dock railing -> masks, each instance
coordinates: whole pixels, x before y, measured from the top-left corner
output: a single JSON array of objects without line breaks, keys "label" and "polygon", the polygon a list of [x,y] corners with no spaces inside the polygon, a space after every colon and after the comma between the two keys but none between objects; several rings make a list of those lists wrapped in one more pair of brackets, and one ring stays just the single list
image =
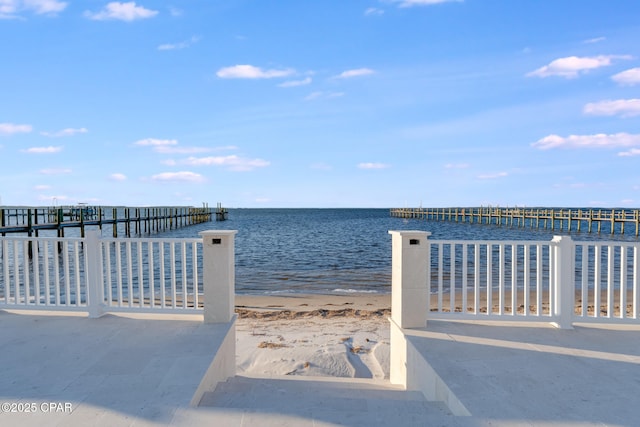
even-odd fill
[{"label": "dock railing", "polygon": [[87,312],[90,317],[99,317],[107,312],[170,313],[203,314],[206,323],[230,322],[234,314],[234,238],[236,231],[216,231],[203,231],[200,238],[178,239],[157,239],[153,238],[133,239],[100,238],[98,231],[88,231],[85,238],[0,237],[0,309],[72,311]]},{"label": "dock railing", "polygon": [[392,317],[399,326],[405,328],[424,328],[429,319],[533,321],[549,322],[561,328],[571,328],[574,322],[640,323],[640,243],[604,241],[575,241],[567,236],[556,236],[550,241],[502,241],[430,240],[428,231],[390,231],[392,238]]},{"label": "dock railing", "polygon": [[479,224],[527,228],[546,229],[573,232],[607,232],[611,234],[627,234],[635,231],[635,236],[640,236],[640,209],[610,209],[598,208],[592,209],[570,208],[511,208],[486,206],[482,207],[417,208],[394,208],[390,210],[390,215],[397,218],[430,220],[435,221],[447,221],[459,223]]}]

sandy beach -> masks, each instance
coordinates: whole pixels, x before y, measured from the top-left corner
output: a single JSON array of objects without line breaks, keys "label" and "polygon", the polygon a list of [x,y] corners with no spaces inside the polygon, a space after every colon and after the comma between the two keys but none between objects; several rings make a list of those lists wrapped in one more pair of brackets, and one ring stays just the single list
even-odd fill
[{"label": "sandy beach", "polygon": [[391,302],[390,295],[371,294],[337,295],[297,295],[259,296],[236,295],[236,311],[238,315],[237,332],[237,373],[263,376],[294,375],[343,377],[384,379],[389,377],[389,321]]},{"label": "sandy beach", "polygon": [[[262,376],[297,375],[385,379],[389,376],[389,317],[391,313],[391,294],[355,294],[345,295],[291,294],[292,295],[262,296],[236,295],[237,329],[237,359],[238,373]],[[511,296],[508,290],[505,294],[505,313],[511,312]],[[455,311],[462,312],[462,297],[458,292],[455,303]],[[498,296],[496,291],[493,296],[493,313],[498,311]],[[548,294],[543,295],[543,312],[548,314]],[[480,301],[480,311],[486,313],[486,295]],[[518,311],[523,312],[521,292],[517,297]],[[432,311],[437,307],[437,295],[431,295]],[[473,297],[468,294],[468,311],[472,311]],[[580,297],[577,292],[576,313],[581,311]],[[449,296],[445,295],[443,307],[448,312]],[[602,304],[599,315],[606,315],[606,305]],[[619,316],[619,306],[615,305],[615,315]],[[530,312],[536,312],[536,306],[530,305]],[[589,315],[593,315],[593,305],[588,308]]]}]

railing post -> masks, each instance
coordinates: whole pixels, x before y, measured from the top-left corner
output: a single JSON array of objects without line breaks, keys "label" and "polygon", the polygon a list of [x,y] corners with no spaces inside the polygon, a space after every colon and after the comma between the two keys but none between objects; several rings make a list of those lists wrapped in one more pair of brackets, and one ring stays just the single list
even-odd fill
[{"label": "railing post", "polygon": [[427,273],[429,260],[429,250],[428,237],[432,233],[421,231],[388,231],[392,236],[392,312],[391,316],[394,322],[401,328],[418,328],[425,327],[427,323],[427,314],[430,308],[430,296]]},{"label": "railing post", "polygon": [[225,323],[232,320],[235,310],[235,255],[234,251],[236,230],[210,230],[199,233],[203,240],[204,323]]},{"label": "railing post", "polygon": [[553,325],[562,329],[573,329],[573,324],[575,301],[575,244],[569,236],[554,236],[552,240],[553,254],[553,261],[554,271],[551,272],[553,281],[553,285],[551,290],[553,301],[553,315],[556,320]]},{"label": "railing post", "polygon": [[419,231],[388,231],[392,236],[392,312],[390,320],[390,382],[408,388],[411,369],[408,365],[408,342],[405,335],[404,328],[416,328],[425,327],[427,323],[427,314],[430,308],[430,299],[428,283],[429,249],[428,237],[431,233]]},{"label": "railing post", "polygon": [[84,241],[84,245],[87,262],[87,305],[90,318],[100,318],[104,313],[104,298],[103,285],[101,244],[98,231],[92,230],[88,230]]}]

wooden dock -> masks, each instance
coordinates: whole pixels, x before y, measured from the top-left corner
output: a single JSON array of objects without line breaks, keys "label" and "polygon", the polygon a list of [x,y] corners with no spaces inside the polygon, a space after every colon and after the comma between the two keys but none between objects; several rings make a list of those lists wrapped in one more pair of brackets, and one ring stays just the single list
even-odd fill
[{"label": "wooden dock", "polygon": [[104,225],[112,225],[113,237],[118,237],[119,225],[123,225],[123,233],[128,237],[174,229],[190,225],[211,221],[215,214],[213,209],[206,207],[150,207],[144,208],[83,206],[51,207],[6,207],[0,208],[0,235],[4,236],[10,233],[25,233],[29,236],[38,236],[40,231],[47,230],[57,230],[57,237],[64,237],[64,229],[69,228],[79,228],[82,238],[85,234],[85,226],[98,226],[101,230]]},{"label": "wooden dock", "polygon": [[224,221],[228,219],[228,211],[226,208],[222,207],[222,203],[218,203],[216,209],[215,215],[216,221]]},{"label": "wooden dock", "polygon": [[640,228],[640,209],[601,209],[553,208],[529,208],[471,207],[453,207],[449,208],[391,208],[391,217],[407,218],[465,223],[536,228],[564,231],[591,232],[607,232],[611,234],[635,231],[635,236],[639,236]]}]

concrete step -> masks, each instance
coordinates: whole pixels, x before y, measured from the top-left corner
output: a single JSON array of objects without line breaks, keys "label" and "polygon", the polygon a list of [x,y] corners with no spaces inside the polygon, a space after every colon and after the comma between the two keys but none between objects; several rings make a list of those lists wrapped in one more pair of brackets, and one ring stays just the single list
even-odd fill
[{"label": "concrete step", "polygon": [[[272,420],[265,425],[279,425],[275,421],[297,420],[293,425],[304,425],[307,421],[314,425],[365,425],[369,426],[386,425],[420,426],[425,425],[457,425],[456,417],[450,414],[445,405],[439,402],[427,402],[421,392],[407,391],[380,380],[375,380],[316,377],[258,377],[236,376],[218,385],[215,391],[204,394],[199,407],[200,414],[215,413],[236,416],[242,412],[241,425],[263,425],[268,420]],[[256,419],[256,424],[249,423],[249,419]]]}]

